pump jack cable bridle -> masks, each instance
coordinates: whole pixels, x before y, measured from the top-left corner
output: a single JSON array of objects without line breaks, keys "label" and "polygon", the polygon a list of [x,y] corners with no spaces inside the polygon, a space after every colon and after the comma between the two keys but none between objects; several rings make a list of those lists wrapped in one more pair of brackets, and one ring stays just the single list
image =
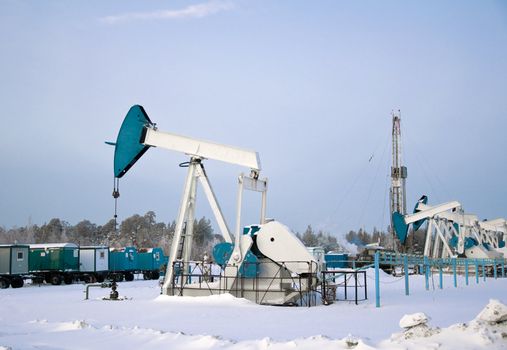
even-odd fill
[{"label": "pump jack cable bridle", "polygon": [[117,213],[118,203],[118,199],[120,195],[119,190],[119,178],[115,177],[114,176],[113,185],[113,190],[112,195],[114,199],[114,227],[115,235],[117,232]]},{"label": "pump jack cable bridle", "polygon": [[179,163],[179,167],[186,168],[187,168],[193,163],[197,163],[201,165],[201,167],[203,167],[202,163],[202,159],[197,157],[191,157],[193,158],[189,161],[187,161]]}]

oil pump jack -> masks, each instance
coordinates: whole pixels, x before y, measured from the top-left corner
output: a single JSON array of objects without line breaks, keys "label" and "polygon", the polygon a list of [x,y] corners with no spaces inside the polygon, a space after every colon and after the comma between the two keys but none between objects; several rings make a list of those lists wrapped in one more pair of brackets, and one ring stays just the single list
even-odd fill
[{"label": "oil pump jack", "polygon": [[416,204],[412,214],[407,214],[406,205],[406,188],[407,168],[402,165],[401,132],[401,115],[399,109],[397,113],[392,113],[392,159],[390,201],[391,227],[395,251],[399,242],[402,249],[405,245],[410,224],[415,232],[427,221],[424,249],[423,254],[428,257],[441,258],[456,256],[462,256],[470,258],[487,258],[491,259],[502,258],[507,252],[505,245],[507,237],[507,225],[505,219],[497,219],[489,221],[482,221],[475,215],[465,213],[460,202],[454,201],[433,206],[427,205],[428,197],[424,194]]},{"label": "oil pump jack", "polygon": [[[261,168],[259,156],[257,152],[165,132],[159,131],[142,106],[134,105],[130,109],[123,121],[115,144],[114,163],[114,177],[119,180],[136,163],[149,148],[155,147],[186,154],[190,160],[183,165],[188,167],[187,174],[176,222],[175,233],[171,244],[168,263],[162,287],[162,294],[197,296],[226,293],[252,300],[259,303],[282,305],[299,303],[318,284],[317,271],[317,262],[297,237],[287,227],[276,221],[266,221],[266,197],[268,186],[267,179],[259,178]],[[224,241],[216,246],[213,251],[214,260],[220,263],[220,271],[214,280],[198,278],[198,282],[193,281],[188,271],[199,264],[190,260],[192,249],[193,225],[196,207],[196,194],[198,183],[200,183],[211,207]],[[250,170],[249,176],[241,174],[238,178],[238,187],[235,230],[232,236],[206,172],[204,162],[209,159],[246,167]],[[251,225],[241,229],[242,196],[244,190],[260,192],[262,196],[259,224]]]}]

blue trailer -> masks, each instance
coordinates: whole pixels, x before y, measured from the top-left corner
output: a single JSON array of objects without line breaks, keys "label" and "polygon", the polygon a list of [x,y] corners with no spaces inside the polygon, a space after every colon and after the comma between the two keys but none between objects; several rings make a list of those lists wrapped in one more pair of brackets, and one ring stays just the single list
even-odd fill
[{"label": "blue trailer", "polygon": [[344,253],[326,253],[325,256],[326,269],[339,268],[345,268],[349,267],[348,264],[348,254]]},{"label": "blue trailer", "polygon": [[138,269],[138,250],[134,247],[124,247],[122,248],[110,248],[109,253],[109,267],[110,277],[117,281],[121,281],[124,279],[127,281],[132,281],[134,278],[134,274]]},{"label": "blue trailer", "polygon": [[146,280],[151,279],[158,279],[160,276],[160,272],[164,267],[167,262],[164,255],[162,248],[156,247],[154,248],[140,248],[138,251],[138,272],[143,274],[143,278]]}]

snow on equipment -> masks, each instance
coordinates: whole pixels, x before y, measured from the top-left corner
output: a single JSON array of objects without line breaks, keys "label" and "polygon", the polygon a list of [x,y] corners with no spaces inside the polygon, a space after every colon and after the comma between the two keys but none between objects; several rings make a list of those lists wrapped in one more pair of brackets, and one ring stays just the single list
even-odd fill
[{"label": "snow on equipment", "polygon": [[413,214],[402,215],[394,211],[392,219],[395,231],[402,244],[408,232],[409,225],[413,224],[415,231],[427,220],[426,236],[424,250],[424,256],[436,258],[444,258],[460,255],[468,258],[491,259],[502,258],[505,251],[505,235],[506,229],[505,220],[501,219],[491,221],[480,221],[476,215],[465,213],[459,202],[455,201],[434,206],[427,205],[427,196],[422,196],[416,205]]},{"label": "snow on equipment", "polygon": [[405,246],[409,227],[412,223],[413,231],[418,230],[427,220],[426,236],[424,248],[424,256],[436,258],[444,258],[460,255],[468,258],[491,259],[501,258],[507,254],[505,243],[507,236],[507,227],[505,219],[498,219],[490,221],[480,221],[476,215],[466,214],[461,207],[460,203],[455,201],[434,206],[427,205],[428,198],[424,194],[417,203],[412,214],[407,214],[406,205],[406,188],[407,168],[402,165],[401,132],[401,113],[398,109],[398,113],[392,113],[392,159],[390,201],[391,227],[393,238],[393,250],[398,251],[397,241]]},{"label": "snow on equipment", "polygon": [[[290,304],[301,300],[304,293],[310,291],[317,282],[317,263],[297,237],[286,227],[275,221],[266,223],[265,215],[266,207],[267,179],[259,179],[261,167],[258,153],[234,147],[160,131],[150,119],[142,106],[136,105],[131,107],[122,124],[115,144],[114,165],[114,174],[116,179],[121,178],[151,146],[183,153],[189,156],[189,161],[179,165],[188,169],[165,276],[162,292],[169,295],[187,295],[191,296],[229,293],[261,303],[272,304]],[[202,186],[225,242],[214,249],[216,261],[221,265],[220,272],[212,272],[203,278],[204,262],[190,262],[192,248],[194,216],[196,208],[196,193],[198,182]],[[204,168],[204,162],[207,158],[249,168],[250,172],[248,176],[241,174],[238,178],[238,190],[234,239],[223,215]],[[241,230],[242,195],[244,190],[260,192],[262,196],[259,225],[253,225]]]}]

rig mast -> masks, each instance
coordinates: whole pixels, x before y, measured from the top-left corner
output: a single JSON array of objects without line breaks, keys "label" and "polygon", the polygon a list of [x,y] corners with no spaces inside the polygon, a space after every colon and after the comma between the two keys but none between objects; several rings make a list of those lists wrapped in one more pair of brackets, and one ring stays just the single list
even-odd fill
[{"label": "rig mast", "polygon": [[397,251],[396,236],[393,227],[392,216],[395,211],[404,215],[406,214],[406,188],[407,168],[402,165],[401,129],[400,125],[401,121],[401,113],[399,109],[396,113],[392,111],[392,156],[391,177],[390,200],[391,232],[393,236],[393,248]]}]

